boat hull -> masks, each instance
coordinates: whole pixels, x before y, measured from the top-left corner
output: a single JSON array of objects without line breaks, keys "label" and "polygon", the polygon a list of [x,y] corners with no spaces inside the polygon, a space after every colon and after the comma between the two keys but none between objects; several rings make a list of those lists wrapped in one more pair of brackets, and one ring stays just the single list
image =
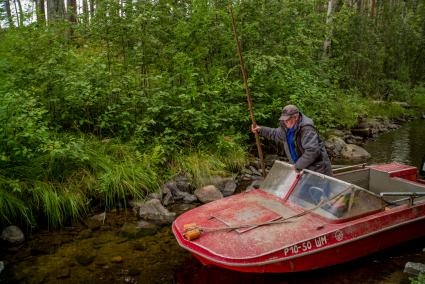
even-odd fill
[{"label": "boat hull", "polygon": [[[232,270],[243,272],[268,273],[273,273],[296,272],[312,270],[326,267],[346,262],[399,244],[413,239],[425,236],[425,217],[409,221],[399,225],[383,229],[377,232],[370,233],[347,241],[334,244],[312,252],[303,253],[285,258],[264,261],[267,256],[257,262],[243,262],[218,260],[214,256],[207,253],[202,253],[187,241],[181,237],[177,237],[179,243],[193,254],[199,261],[205,265],[213,265]],[[180,236],[174,226],[173,230],[176,236]]]}]

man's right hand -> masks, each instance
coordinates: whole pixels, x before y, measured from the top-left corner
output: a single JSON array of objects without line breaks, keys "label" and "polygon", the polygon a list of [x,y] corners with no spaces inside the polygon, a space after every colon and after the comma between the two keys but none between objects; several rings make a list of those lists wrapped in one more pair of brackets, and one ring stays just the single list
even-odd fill
[{"label": "man's right hand", "polygon": [[259,132],[261,128],[261,127],[257,125],[254,127],[253,123],[251,126],[251,132],[255,133],[259,133]]}]

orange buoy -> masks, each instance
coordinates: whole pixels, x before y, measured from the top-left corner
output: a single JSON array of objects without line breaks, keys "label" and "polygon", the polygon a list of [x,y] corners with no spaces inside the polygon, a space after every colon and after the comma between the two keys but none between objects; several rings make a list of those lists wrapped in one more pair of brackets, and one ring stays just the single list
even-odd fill
[{"label": "orange buoy", "polygon": [[184,228],[183,235],[185,239],[190,241],[195,239],[199,238],[201,234],[201,230],[197,227],[196,223],[191,223],[189,224],[184,224],[183,227]]},{"label": "orange buoy", "polygon": [[194,240],[200,237],[201,235],[201,230],[198,228],[193,228],[183,233],[184,238],[189,241]]}]

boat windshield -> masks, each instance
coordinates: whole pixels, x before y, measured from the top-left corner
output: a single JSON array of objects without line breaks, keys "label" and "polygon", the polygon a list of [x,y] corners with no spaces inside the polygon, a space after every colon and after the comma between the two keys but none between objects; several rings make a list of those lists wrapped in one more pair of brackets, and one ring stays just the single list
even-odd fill
[{"label": "boat windshield", "polygon": [[296,171],[290,166],[292,165],[276,160],[273,166],[267,176],[265,180],[262,182],[261,187],[263,190],[283,199],[289,190],[291,188],[297,177]]},{"label": "boat windshield", "polygon": [[293,203],[307,210],[314,210],[315,213],[329,219],[344,219],[366,214],[370,212],[378,211],[383,208],[383,204],[381,198],[377,195],[367,190],[347,182],[330,177],[307,170],[304,170],[292,192],[288,200]]}]

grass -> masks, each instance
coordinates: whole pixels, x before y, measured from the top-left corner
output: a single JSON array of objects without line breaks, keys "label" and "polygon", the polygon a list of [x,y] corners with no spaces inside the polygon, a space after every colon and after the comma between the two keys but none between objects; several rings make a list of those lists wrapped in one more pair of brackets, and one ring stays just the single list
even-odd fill
[{"label": "grass", "polygon": [[240,137],[220,137],[216,143],[205,147],[200,147],[175,155],[166,156],[164,148],[160,146],[154,146],[145,149],[143,153],[131,144],[124,144],[111,140],[101,141],[92,137],[78,136],[69,136],[54,145],[45,153],[24,164],[9,165],[0,167],[0,225],[17,224],[24,224],[35,225],[37,220],[51,228],[61,227],[86,215],[95,206],[108,210],[118,207],[125,207],[128,201],[132,199],[140,200],[145,198],[147,194],[158,190],[163,182],[174,175],[180,173],[184,173],[191,178],[191,182],[196,186],[201,186],[211,181],[211,177],[219,175],[224,176],[232,175],[247,163],[248,158],[246,149],[242,145]]}]

